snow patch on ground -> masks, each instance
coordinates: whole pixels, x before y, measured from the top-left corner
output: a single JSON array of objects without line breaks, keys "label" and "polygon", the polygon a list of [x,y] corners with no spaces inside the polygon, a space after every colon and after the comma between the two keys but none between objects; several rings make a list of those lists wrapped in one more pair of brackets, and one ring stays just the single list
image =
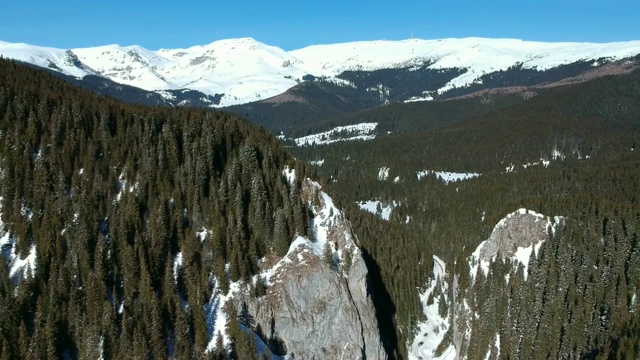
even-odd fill
[{"label": "snow patch on ground", "polygon": [[138,181],[134,183],[134,184],[127,187],[128,182],[124,177],[124,173],[121,173],[118,179],[118,185],[119,191],[117,195],[116,196],[115,202],[120,202],[124,194],[137,192],[139,185]]},{"label": "snow patch on ground", "polygon": [[[3,256],[7,262],[9,270],[9,275],[11,279],[17,282],[26,277],[35,274],[37,265],[37,256],[36,245],[32,244],[27,255],[15,253],[19,240],[16,236],[12,235],[6,224],[1,219],[1,213],[0,216],[0,256]],[[25,211],[26,207],[23,206],[23,216],[28,217],[29,221],[32,215],[25,215]],[[0,205],[2,202],[2,197],[0,197]],[[30,210],[27,213],[32,214]]]},{"label": "snow patch on ground", "polygon": [[360,208],[362,210],[369,212],[378,216],[384,220],[389,220],[392,212],[394,208],[401,205],[395,201],[390,204],[385,205],[381,201],[377,200],[370,200],[368,201],[361,201],[356,203]]},{"label": "snow patch on ground", "polygon": [[176,96],[172,93],[168,91],[162,90],[155,91],[165,99],[170,101],[174,101],[176,100]]},{"label": "snow patch on ground", "polygon": [[206,241],[205,240],[211,232],[210,230],[203,228],[200,231],[196,232],[196,236],[200,242]]},{"label": "snow patch on ground", "polygon": [[481,259],[480,255],[482,248],[485,246],[487,239],[480,244],[472,254],[469,261],[470,265],[470,273],[471,277],[475,280],[479,269],[486,275],[488,274],[490,264],[495,260],[495,256],[489,260]]},{"label": "snow patch on ground", "polygon": [[387,167],[383,167],[379,168],[377,177],[379,181],[384,181],[388,179],[389,175],[389,170],[391,170]]},{"label": "snow patch on ground", "polygon": [[443,171],[425,170],[416,172],[417,179],[420,180],[423,178],[431,175],[447,184],[454,182],[472,179],[482,175],[478,173],[467,173],[449,172]]},{"label": "snow patch on ground", "polygon": [[29,223],[32,219],[33,215],[33,211],[28,207],[26,205],[24,200],[22,200],[21,203],[21,214],[25,220],[29,221]]},{"label": "snow patch on ground", "polygon": [[370,140],[374,139],[375,137],[374,131],[378,124],[379,123],[361,123],[356,125],[339,126],[327,131],[294,139],[295,144],[300,147],[318,145],[323,145],[343,141]]},{"label": "snow patch on ground", "polygon": [[204,306],[205,319],[209,336],[209,342],[206,351],[209,352],[216,350],[216,343],[218,336],[223,336],[223,344],[226,348],[231,342],[231,339],[226,330],[226,325],[228,321],[228,314],[224,311],[224,307],[227,302],[232,299],[235,293],[240,291],[241,286],[240,282],[232,282],[229,286],[229,290],[226,295],[221,293],[219,281],[220,280],[213,278],[214,286],[210,300]]},{"label": "snow patch on ground", "polygon": [[173,273],[174,279],[176,283],[177,284],[179,272],[183,265],[183,257],[182,252],[179,252],[174,256],[173,261]]},{"label": "snow patch on ground", "polygon": [[[409,346],[409,352],[408,356],[409,360],[444,359],[451,360],[456,358],[456,352],[455,347],[451,344],[444,350],[440,356],[436,356],[436,350],[442,341],[450,326],[450,311],[448,311],[445,317],[442,317],[439,310],[441,300],[448,302],[448,284],[445,278],[446,272],[446,268],[445,264],[441,259],[434,255],[433,257],[434,265],[431,279],[428,281],[426,290],[418,295],[419,297],[426,320],[422,321],[417,324],[416,335]],[[429,303],[430,296],[432,303]],[[439,296],[443,293],[443,297]]]},{"label": "snow patch on ground", "polygon": [[289,186],[293,186],[295,183],[296,178],[295,169],[292,169],[288,167],[290,166],[285,166],[282,173],[286,180]]},{"label": "snow patch on ground", "polygon": [[433,97],[429,95],[426,95],[422,97],[415,96],[410,98],[406,100],[404,100],[404,103],[420,102],[427,101],[433,101],[434,99]]},{"label": "snow patch on ground", "polygon": [[322,167],[325,161],[324,159],[320,159],[322,160],[310,161],[311,166],[312,165],[319,166]]},{"label": "snow patch on ground", "polygon": [[334,84],[343,87],[348,87],[352,88],[357,89],[357,86],[353,82],[343,79],[336,77],[330,77],[326,78],[323,78],[322,81]]},{"label": "snow patch on ground", "polygon": [[[334,204],[332,198],[323,191],[319,191],[318,195],[321,199],[322,207],[318,210],[313,208],[314,216],[311,222],[311,227],[315,242],[313,244],[314,251],[317,255],[322,256],[330,229],[343,220],[343,214]],[[320,190],[320,185],[316,182],[306,179],[309,181]]]},{"label": "snow patch on ground", "polygon": [[[513,263],[517,263],[521,264],[524,268],[523,275],[524,273],[524,279],[527,280],[528,270],[528,266],[534,247],[538,248],[544,241],[539,242],[531,245],[527,247],[519,247],[512,258]],[[536,255],[537,257],[537,252]]]},{"label": "snow patch on ground", "polygon": [[[539,166],[541,165],[546,168],[550,165],[552,161],[556,161],[560,160],[562,161],[566,159],[566,155],[559,151],[555,149],[553,149],[550,156],[541,158],[537,161],[524,164],[520,165],[524,169],[535,166]],[[515,171],[519,168],[513,164],[509,164],[509,166],[505,167],[505,173],[510,173]],[[582,159],[582,157],[579,153],[576,155],[578,159]],[[587,154],[586,159],[591,158]]]},{"label": "snow patch on ground", "polygon": [[494,353],[494,347],[496,353],[494,357],[494,358],[499,359],[500,359],[500,337],[499,333],[496,333],[496,335],[493,346],[489,346],[489,348],[485,356],[485,360],[487,360],[491,359],[491,355],[493,351]]}]

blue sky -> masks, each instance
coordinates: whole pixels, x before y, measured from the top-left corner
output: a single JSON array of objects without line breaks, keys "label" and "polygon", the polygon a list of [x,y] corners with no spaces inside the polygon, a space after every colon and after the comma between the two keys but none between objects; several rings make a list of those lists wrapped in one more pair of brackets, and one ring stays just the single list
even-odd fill
[{"label": "blue sky", "polygon": [[227,38],[252,37],[263,42],[290,50],[314,44],[377,39],[399,40],[414,37],[428,39],[475,36],[484,37],[516,38],[545,41],[582,41],[599,42],[640,40],[640,1],[636,0],[549,0],[449,1],[363,1],[335,0],[313,1],[247,1],[243,0],[205,1],[157,1],[29,0],[3,0],[0,10],[0,40],[64,48],[84,47],[108,44],[140,45],[150,49],[185,47]]}]

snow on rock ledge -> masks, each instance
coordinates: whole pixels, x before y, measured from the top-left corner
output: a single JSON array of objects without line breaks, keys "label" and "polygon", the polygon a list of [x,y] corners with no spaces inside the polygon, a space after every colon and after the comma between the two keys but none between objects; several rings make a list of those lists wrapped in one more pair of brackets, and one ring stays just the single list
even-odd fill
[{"label": "snow on rock ledge", "polygon": [[538,255],[539,250],[543,242],[554,237],[564,226],[564,218],[559,216],[551,218],[527,209],[522,208],[506,216],[497,223],[489,238],[481,243],[469,258],[469,264],[472,277],[475,281],[479,268],[487,276],[490,265],[498,257],[504,261],[508,259],[517,267],[520,263],[524,268],[524,278],[527,278],[529,260],[532,254]]}]

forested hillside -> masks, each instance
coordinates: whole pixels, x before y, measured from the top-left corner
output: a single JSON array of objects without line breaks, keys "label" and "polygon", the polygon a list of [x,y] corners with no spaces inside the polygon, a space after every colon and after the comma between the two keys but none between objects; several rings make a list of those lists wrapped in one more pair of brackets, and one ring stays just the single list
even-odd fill
[{"label": "forested hillside", "polygon": [[[415,348],[434,357],[456,353],[463,358],[633,358],[640,354],[639,318],[640,272],[640,152],[640,77],[636,74],[601,78],[581,84],[543,90],[531,99],[512,95],[418,104],[395,104],[348,115],[358,122],[375,121],[385,135],[369,141],[340,142],[329,145],[287,149],[262,128],[228,113],[186,108],[173,109],[126,105],[83,91],[47,74],[0,59],[0,247],[0,334],[0,358],[155,358],[280,358],[288,353],[287,343],[273,334],[300,331],[277,324],[259,326],[287,295],[281,290],[300,283],[287,283],[276,267],[299,261],[307,268],[290,268],[294,279],[312,271],[316,284],[334,283],[352,299],[356,287],[375,304],[375,321],[363,324],[364,311],[356,309],[359,330],[373,329],[390,359],[416,359]],[[559,225],[524,263],[499,253],[477,269],[476,248],[505,224],[505,219],[524,208],[557,219]],[[310,256],[320,225],[343,234],[344,240],[324,241],[320,261]],[[364,283],[350,288],[349,271],[359,260],[344,252],[356,244],[362,265],[356,276]],[[245,302],[226,301],[241,285],[246,287]],[[339,356],[316,339],[310,339],[330,358]],[[437,337],[424,324],[446,324]],[[330,295],[320,300],[327,306],[344,298]],[[341,118],[323,118],[317,124],[341,124]],[[290,156],[287,151],[314,165],[315,170]],[[225,313],[224,337],[216,325]],[[317,171],[325,181],[311,182]],[[512,238],[528,236],[513,229]],[[210,311],[224,303],[224,313]],[[426,344],[420,338],[439,340]]]},{"label": "forested hillside", "polygon": [[[527,101],[501,107],[494,111],[470,113],[465,117],[456,117],[455,113],[423,113],[424,131],[393,134],[368,141],[342,142],[314,147],[292,148],[297,156],[313,162],[330,183],[331,189],[355,210],[358,203],[372,202],[379,207],[357,224],[357,230],[375,240],[369,247],[381,270],[381,277],[397,310],[398,337],[406,341],[417,335],[415,325],[424,319],[416,288],[424,289],[433,268],[431,255],[436,255],[447,264],[449,289],[453,289],[453,278],[457,277],[458,301],[463,298],[479,318],[464,324],[470,328],[471,337],[455,345],[460,354],[472,358],[483,358],[492,345],[501,349],[490,353],[499,358],[633,357],[638,351],[639,337],[629,331],[637,327],[639,287],[638,276],[640,210],[638,180],[640,176],[640,155],[637,148],[640,137],[640,78],[633,74],[606,78],[567,87],[550,89]],[[488,279],[472,281],[467,259],[482,240],[487,239],[500,219],[521,207],[552,216],[563,216],[566,220],[565,231],[542,245],[541,252],[528,268],[529,280],[524,281],[522,273],[508,275],[513,266],[493,263]],[[390,107],[370,110],[372,119],[382,113],[387,119],[397,114],[397,122],[402,124],[404,105],[397,105],[397,113]],[[454,340],[449,333],[439,348],[439,356]],[[409,115],[414,128],[420,128],[420,112]],[[446,301],[451,309],[457,306],[450,293]],[[380,219],[386,208],[390,213],[388,222]],[[493,345],[497,332],[502,340]],[[376,235],[368,233],[378,226]],[[458,118],[449,124],[448,117]]]},{"label": "forested hillside", "polygon": [[[36,358],[189,358],[202,356],[211,336],[204,312],[212,291],[212,277],[222,280],[215,285],[223,289],[237,280],[248,281],[257,271],[258,260],[268,254],[285,255],[295,234],[307,234],[310,214],[299,195],[281,174],[286,165],[297,171],[299,183],[307,170],[288,156],[281,145],[263,130],[235,116],[211,111],[127,106],[74,87],[47,74],[4,60],[0,61],[0,127],[2,246],[0,261],[0,352],[3,359]],[[233,345],[225,352],[219,345],[210,357],[250,358],[257,355],[254,342],[232,321],[227,326]]]}]

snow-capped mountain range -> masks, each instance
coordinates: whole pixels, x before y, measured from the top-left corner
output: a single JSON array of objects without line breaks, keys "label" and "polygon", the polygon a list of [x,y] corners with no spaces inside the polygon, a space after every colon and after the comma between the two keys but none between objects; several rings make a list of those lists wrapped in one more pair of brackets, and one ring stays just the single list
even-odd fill
[{"label": "snow-capped mountain range", "polygon": [[218,106],[228,106],[266,99],[280,94],[299,83],[305,75],[324,77],[346,85],[351,85],[339,76],[345,71],[370,71],[393,68],[412,69],[427,68],[435,70],[458,69],[461,73],[437,90],[437,94],[483,81],[481,76],[519,66],[526,69],[544,70],[577,62],[592,62],[593,66],[606,62],[640,55],[640,41],[609,43],[548,43],[506,39],[469,38],[432,40],[411,39],[400,41],[371,41],[311,46],[298,50],[288,51],[261,43],[251,38],[218,40],[210,44],[182,49],[162,49],[154,51],[138,46],[110,45],[69,50],[0,42],[0,55],[54,70],[78,78],[88,75],[98,75],[116,82],[163,94],[162,90],[191,89],[211,95],[224,94]]}]

